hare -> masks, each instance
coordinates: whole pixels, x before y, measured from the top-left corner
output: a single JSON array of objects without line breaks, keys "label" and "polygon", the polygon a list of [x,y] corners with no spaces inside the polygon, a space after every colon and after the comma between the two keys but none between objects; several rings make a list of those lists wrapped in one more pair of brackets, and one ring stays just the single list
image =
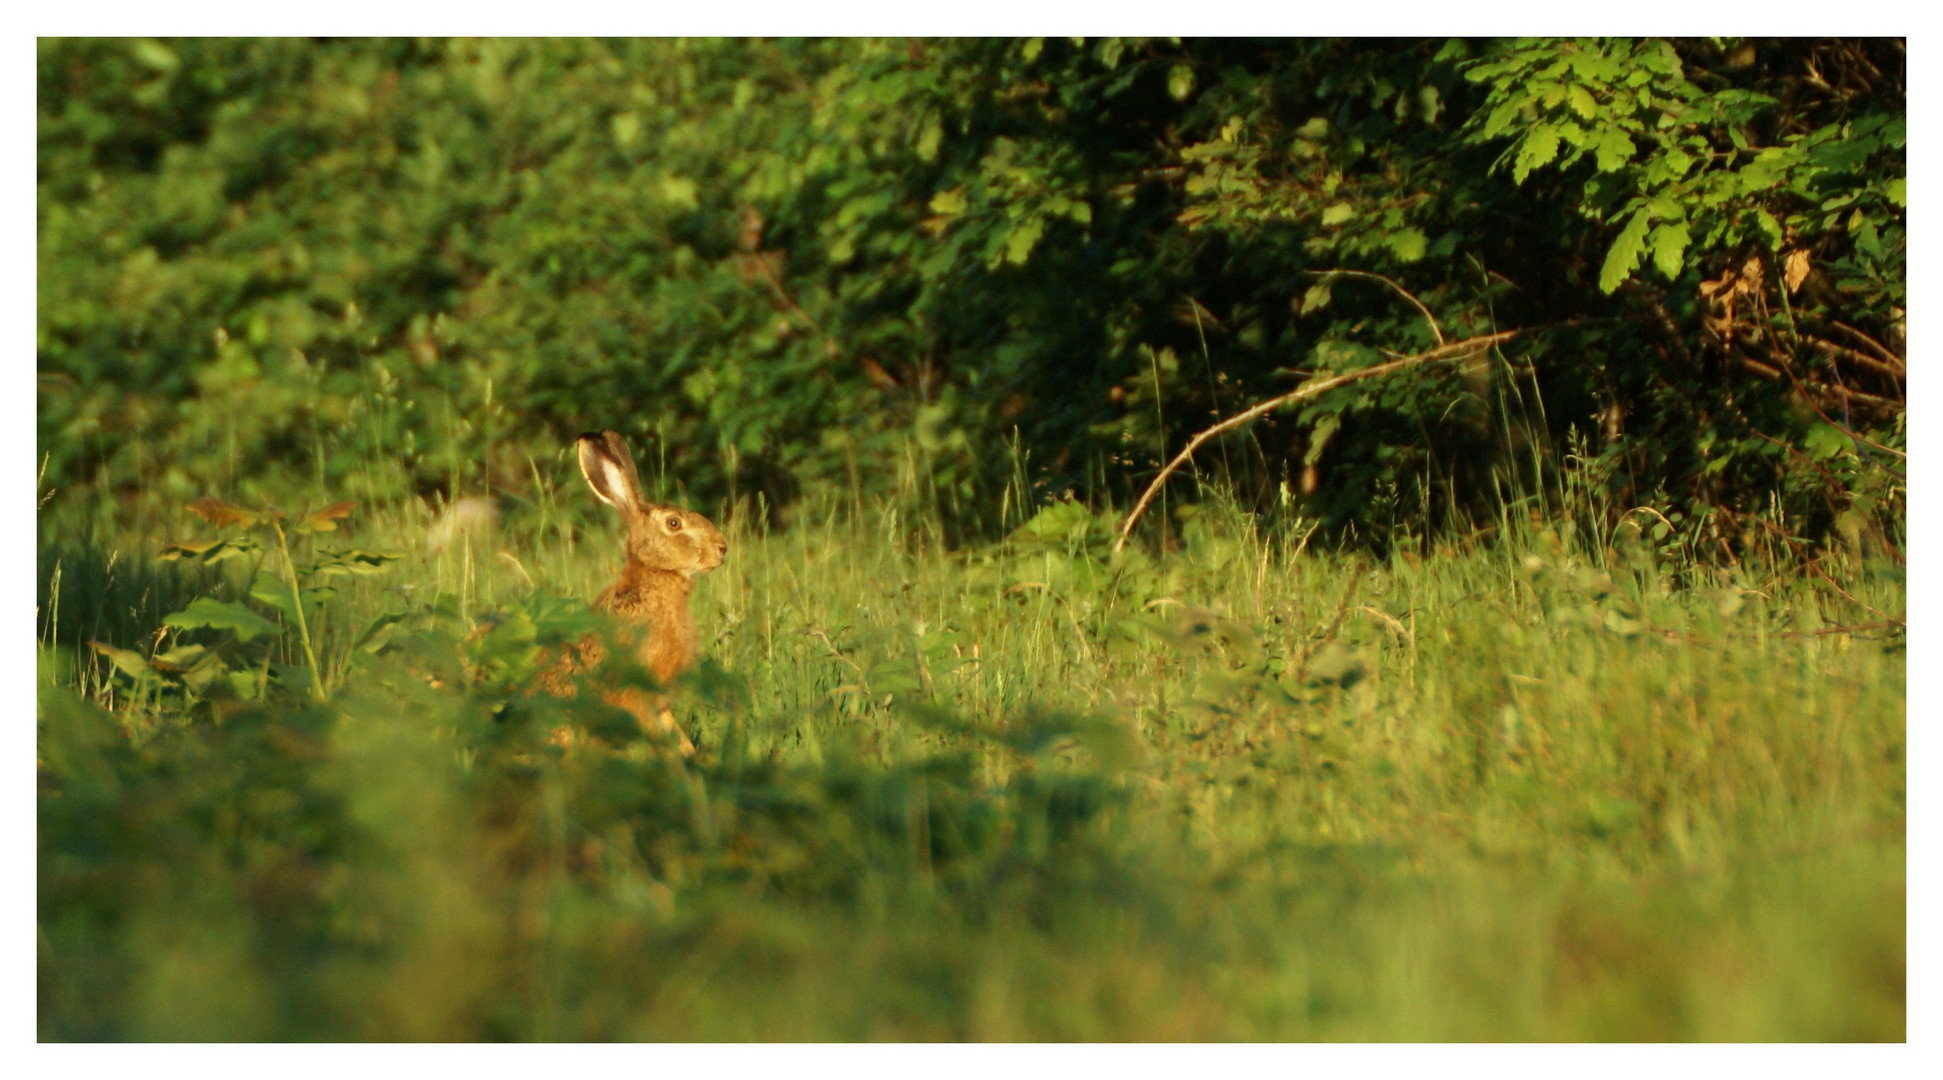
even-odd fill
[{"label": "hare", "polygon": [[[640,663],[664,685],[695,663],[698,633],[688,603],[695,576],[720,566],[726,558],[728,543],[713,523],[699,513],[653,503],[644,498],[634,463],[622,438],[612,430],[577,437],[579,466],[597,497],[620,511],[626,526],[625,554],[618,578],[599,594],[592,605],[625,621]],[[645,729],[678,739],[682,754],[692,754],[693,746],[660,696],[630,686],[603,693],[603,699],[632,713]],[[549,692],[565,697],[574,693],[571,675],[598,667],[606,657],[606,647],[597,635],[589,635],[544,671],[542,682]]]}]

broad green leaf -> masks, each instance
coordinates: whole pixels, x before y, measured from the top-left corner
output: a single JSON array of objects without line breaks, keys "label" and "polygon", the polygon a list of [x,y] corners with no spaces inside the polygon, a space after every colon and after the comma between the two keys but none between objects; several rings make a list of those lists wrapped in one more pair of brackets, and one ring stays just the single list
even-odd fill
[{"label": "broad green leaf", "polygon": [[1594,117],[1597,111],[1597,104],[1591,93],[1582,85],[1574,84],[1569,87],[1569,102],[1574,111],[1583,118],[1588,120]]},{"label": "broad green leaf", "polygon": [[150,659],[150,665],[156,670],[167,672],[178,672],[192,666],[207,653],[206,647],[199,645],[185,645],[157,654]]},{"label": "broad green leaf", "polygon": [[1624,166],[1629,161],[1635,150],[1632,140],[1625,132],[1617,128],[1608,128],[1604,132],[1597,144],[1595,163],[1599,172],[1612,172]]},{"label": "broad green leaf", "polygon": [[349,575],[368,575],[382,572],[389,564],[400,561],[404,555],[399,552],[369,552],[354,549],[345,551],[324,553],[314,564],[304,569],[306,574],[324,576]]},{"label": "broad green leaf", "polygon": [[181,541],[164,548],[157,556],[160,561],[194,561],[207,565],[238,556],[253,554],[261,551],[261,545],[245,535],[231,538]]},{"label": "broad green leaf", "polygon": [[238,698],[245,700],[255,700],[261,688],[259,672],[251,670],[231,671],[226,678],[231,692]]},{"label": "broad green leaf", "polygon": [[611,134],[616,144],[624,148],[631,146],[638,139],[641,129],[641,119],[638,113],[630,111],[615,114],[610,121]]},{"label": "broad green leaf", "polygon": [[935,193],[929,204],[931,210],[935,213],[949,217],[962,213],[966,205],[966,199],[962,188],[953,188]]},{"label": "broad green leaf", "polygon": [[192,601],[184,610],[173,613],[163,619],[163,625],[185,629],[206,628],[231,631],[239,641],[246,642],[263,635],[280,636],[282,628],[241,604],[204,597]]},{"label": "broad green leaf", "polygon": [[1339,429],[1341,424],[1341,414],[1332,413],[1324,415],[1317,420],[1309,440],[1308,447],[1303,459],[1305,465],[1313,465],[1317,463],[1329,442]]},{"label": "broad green leaf", "polygon": [[[295,623],[296,613],[293,599],[288,585],[273,574],[260,571],[253,582],[248,595],[253,599],[275,610],[285,618],[287,624]],[[301,594],[306,615],[312,614],[334,595],[334,590],[327,587],[301,589]]]},{"label": "broad green leaf", "polygon": [[1655,266],[1669,280],[1677,278],[1683,266],[1683,256],[1690,239],[1688,226],[1683,222],[1660,224],[1652,231],[1650,243]]},{"label": "broad green leaf", "polygon": [[935,160],[943,135],[943,128],[935,116],[927,117],[921,128],[915,147],[919,160],[927,162]]},{"label": "broad green leaf", "polygon": [[1174,66],[1169,70],[1167,82],[1169,94],[1175,101],[1185,101],[1193,91],[1195,80],[1192,68],[1184,64]]},{"label": "broad green leaf", "polygon": [[1031,252],[1043,233],[1044,219],[1035,215],[1027,218],[1014,227],[1006,237],[1005,246],[1005,261],[1016,265],[1025,263],[1029,257]]},{"label": "broad green leaf", "polygon": [[112,646],[96,641],[89,644],[92,649],[109,659],[114,667],[137,679],[154,673],[149,664],[140,653]]},{"label": "broad green leaf", "polygon": [[1844,453],[1853,452],[1854,442],[1844,433],[1828,423],[1816,423],[1808,432],[1803,441],[1804,448],[1810,456],[1818,460],[1825,461]]},{"label": "broad green leaf", "polygon": [[130,51],[137,61],[144,66],[161,73],[174,73],[180,66],[180,58],[175,52],[162,42],[149,38],[137,38],[130,42]]},{"label": "broad green leaf", "polygon": [[1324,210],[1321,216],[1321,223],[1325,226],[1332,226],[1341,224],[1356,216],[1356,209],[1349,203],[1343,202],[1331,205]]},{"label": "broad green leaf", "polygon": [[1859,209],[1851,222],[1851,231],[1854,236],[1857,249],[1874,258],[1881,259],[1884,254],[1877,227],[1873,219],[1862,215]]},{"label": "broad green leaf", "polygon": [[658,185],[660,197],[663,203],[678,208],[688,210],[696,209],[699,205],[699,187],[694,180],[678,176],[663,176]]},{"label": "broad green leaf", "polygon": [[1888,199],[1901,207],[1907,208],[1906,189],[1906,180],[1901,178],[1888,181],[1885,187],[1885,193]]},{"label": "broad green leaf", "polygon": [[381,651],[389,642],[402,620],[406,617],[405,613],[386,613],[379,616],[366,626],[354,640],[353,649],[374,654]]},{"label": "broad green leaf", "polygon": [[1300,314],[1307,315],[1314,311],[1325,307],[1331,302],[1332,292],[1330,284],[1325,281],[1311,286],[1307,289],[1301,301]]},{"label": "broad green leaf", "polygon": [[1521,95],[1499,104],[1489,115],[1482,130],[1482,136],[1486,139],[1494,138],[1506,131],[1521,114],[1526,98]]},{"label": "broad green leaf", "polygon": [[1643,249],[1651,219],[1649,210],[1643,207],[1635,212],[1614,242],[1603,264],[1599,284],[1601,291],[1610,295],[1629,276],[1637,265]]},{"label": "broad green leaf", "polygon": [[1560,138],[1557,129],[1549,124],[1542,123],[1533,127],[1526,135],[1520,146],[1514,166],[1513,176],[1515,184],[1522,184],[1532,170],[1549,164],[1558,154]]},{"label": "broad green leaf", "polygon": [[1421,260],[1425,252],[1427,240],[1425,235],[1420,229],[1408,228],[1388,234],[1385,242],[1402,262],[1415,262]]}]

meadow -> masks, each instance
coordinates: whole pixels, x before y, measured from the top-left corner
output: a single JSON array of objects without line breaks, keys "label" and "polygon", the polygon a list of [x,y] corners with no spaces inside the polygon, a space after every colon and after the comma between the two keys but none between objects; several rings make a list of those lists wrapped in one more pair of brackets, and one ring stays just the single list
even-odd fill
[{"label": "meadow", "polygon": [[[1906,1024],[1906,42],[1896,38],[42,39],[36,43],[36,1023],[40,1040],[1904,1040]],[[562,647],[619,629],[589,605],[617,571],[622,527],[575,467],[574,434],[609,427],[633,448],[651,496],[713,517],[731,550],[694,592],[701,661],[666,691],[696,754],[683,758],[605,700],[661,689],[617,647],[565,697],[540,692]]]},{"label": "meadow", "polygon": [[1893,1040],[1905,1039],[1906,667],[1901,572],[1837,549],[1807,571],[1782,548],[1722,568],[1696,559],[1697,529],[1654,512],[1533,514],[1513,505],[1468,540],[1394,537],[1385,556],[1315,542],[1315,524],[1293,513],[1252,516],[1213,492],[1112,552],[1115,516],[1069,501],[1009,500],[1004,539],[947,550],[910,479],[901,498],[836,497],[800,508],[786,531],[710,507],[733,547],[694,596],[706,660],[675,689],[676,712],[701,749],[688,761],[664,752],[598,699],[526,694],[541,649],[601,625],[585,606],[618,565],[619,523],[589,495],[565,453],[536,467],[537,495],[465,522],[411,500],[254,521],[174,508],[132,515],[84,495],[43,495],[39,568],[37,1034],[44,1040]]}]

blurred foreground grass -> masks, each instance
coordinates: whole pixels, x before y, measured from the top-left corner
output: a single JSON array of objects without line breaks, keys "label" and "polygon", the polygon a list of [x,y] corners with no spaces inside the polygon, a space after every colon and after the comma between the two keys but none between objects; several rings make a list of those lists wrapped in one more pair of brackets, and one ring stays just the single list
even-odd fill
[{"label": "blurred foreground grass", "polygon": [[[246,643],[212,630],[153,631],[197,595],[242,601],[248,575],[154,562],[166,534],[42,524],[39,715],[38,1030],[42,1040],[599,1039],[1899,1040],[1905,1037],[1905,657],[1900,579],[1849,565],[1846,577],[1696,568],[1630,533],[1604,550],[1538,529],[1485,546],[1369,559],[1306,550],[1300,522],[1268,531],[1218,508],[1190,518],[1178,551],[1108,554],[1108,521],[1057,503],[990,549],[945,554],[892,509],[734,539],[730,561],[696,591],[706,656],[676,702],[702,753],[687,765],[663,759],[598,705],[518,694],[535,649],[613,569],[615,529],[577,530],[541,511],[433,547],[427,522],[398,510],[348,521],[361,548],[405,551],[384,573],[341,580],[310,614],[324,701],[289,630]],[[228,673],[195,689],[165,663],[115,668],[91,639],[150,658],[199,642]],[[548,732],[566,722],[604,739],[563,749]]]}]

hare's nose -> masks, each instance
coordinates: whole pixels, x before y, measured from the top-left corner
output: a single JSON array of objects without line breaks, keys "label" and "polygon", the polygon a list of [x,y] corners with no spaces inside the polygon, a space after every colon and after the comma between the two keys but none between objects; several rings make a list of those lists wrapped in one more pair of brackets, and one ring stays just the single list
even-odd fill
[{"label": "hare's nose", "polygon": [[726,542],[722,542],[717,544],[718,555],[725,560],[728,549]]}]

